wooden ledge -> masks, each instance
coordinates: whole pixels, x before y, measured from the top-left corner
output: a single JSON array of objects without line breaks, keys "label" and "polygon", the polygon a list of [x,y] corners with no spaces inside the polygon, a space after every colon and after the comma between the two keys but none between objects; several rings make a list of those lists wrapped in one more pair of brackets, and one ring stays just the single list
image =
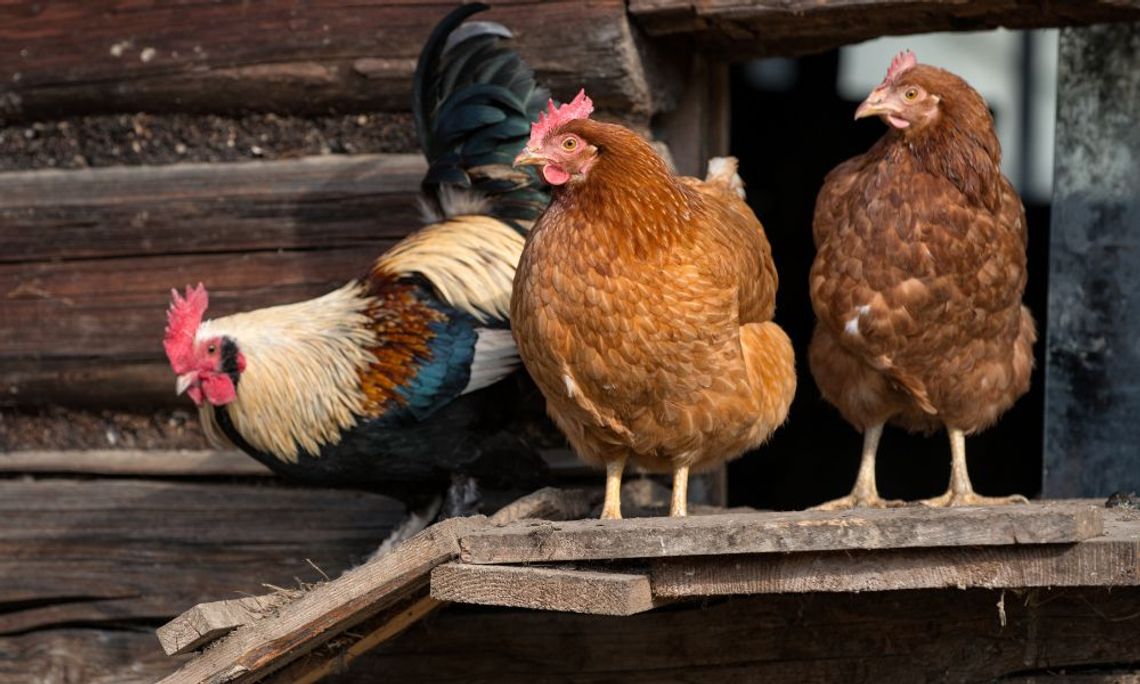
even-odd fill
[{"label": "wooden ledge", "polygon": [[434,568],[431,578],[431,597],[441,601],[601,615],[626,616],[648,611],[655,606],[648,575],[563,568],[467,565],[460,563],[450,563]]}]

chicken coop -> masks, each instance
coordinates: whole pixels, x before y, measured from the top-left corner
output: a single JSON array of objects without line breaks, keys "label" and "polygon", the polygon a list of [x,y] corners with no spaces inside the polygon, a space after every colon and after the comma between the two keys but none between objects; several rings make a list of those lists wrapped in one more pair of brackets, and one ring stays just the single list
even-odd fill
[{"label": "chicken coop", "polygon": [[[651,138],[678,172],[702,177],[710,157],[736,155],[750,205],[765,225],[780,276],[776,315],[794,345],[800,382],[787,422],[763,449],[693,480],[690,518],[665,518],[669,495],[654,477],[627,476],[628,521],[599,521],[602,475],[579,462],[547,419],[537,391],[509,410],[512,429],[535,445],[550,472],[543,488],[488,502],[484,514],[444,519],[376,559],[369,556],[403,519],[404,505],[373,490],[298,484],[235,450],[210,445],[191,400],[179,395],[162,340],[171,288],[207,283],[212,317],[296,302],[339,288],[423,223],[418,199],[427,170],[412,104],[418,57],[436,24],[458,3],[421,1],[350,3],[221,0],[208,3],[13,0],[0,6],[0,548],[0,684],[104,682],[776,682],[1140,682],[1140,377],[1140,2],[1133,0],[978,1],[878,0],[495,0],[476,18],[505,26],[500,38],[534,68],[535,80],[564,102],[585,87],[601,117]],[[982,493],[1026,495],[1032,503],[990,508],[802,511],[846,492],[858,467],[860,436],[824,401],[806,369],[814,318],[808,292],[814,200],[829,169],[872,146],[883,124],[850,119],[895,52],[907,46],[967,78],[987,98],[1005,154],[1003,168],[1025,201],[1029,238],[1026,301],[1039,326],[1030,390],[996,426],[970,439],[970,471]],[[943,491],[949,464],[945,439],[887,431],[879,457],[884,495],[915,500]]]}]

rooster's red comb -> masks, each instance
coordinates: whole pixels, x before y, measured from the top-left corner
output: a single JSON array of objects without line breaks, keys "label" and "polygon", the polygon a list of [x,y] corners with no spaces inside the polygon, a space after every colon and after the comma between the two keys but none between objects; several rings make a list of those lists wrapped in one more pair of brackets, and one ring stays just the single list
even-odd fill
[{"label": "rooster's red comb", "polygon": [[200,282],[196,288],[186,287],[185,297],[181,296],[175,288],[171,290],[172,300],[167,316],[167,324],[164,337],[164,349],[174,371],[179,374],[189,371],[193,363],[193,346],[194,338],[208,304],[208,293]]},{"label": "rooster's red comb", "polygon": [[537,121],[532,126],[528,147],[536,148],[541,146],[546,136],[553,130],[570,120],[588,118],[594,108],[591,100],[582,89],[572,101],[556,108],[552,100],[548,100],[548,111],[539,113]]},{"label": "rooster's red comb", "polygon": [[883,83],[893,82],[899,76],[906,71],[914,67],[917,63],[917,58],[913,52],[908,49],[900,52],[893,58]]}]

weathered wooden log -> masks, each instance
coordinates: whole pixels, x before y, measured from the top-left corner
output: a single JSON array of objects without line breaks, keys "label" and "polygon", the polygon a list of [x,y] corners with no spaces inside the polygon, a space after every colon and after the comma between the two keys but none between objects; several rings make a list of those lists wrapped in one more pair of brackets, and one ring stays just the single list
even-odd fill
[{"label": "weathered wooden log", "polygon": [[69,171],[43,171],[0,174],[0,275],[0,404],[65,403],[95,406],[172,404],[174,396],[160,347],[170,287],[205,281],[211,292],[209,317],[294,301],[328,292],[362,271],[393,242],[421,225],[415,200],[425,164],[417,155],[371,155],[215,165],[204,164]]},{"label": "weathered wooden log", "polygon": [[[92,112],[153,111],[227,112],[248,110],[313,112],[409,109],[414,63],[429,33],[451,6],[429,1],[312,4],[281,0],[253,3],[230,0],[209,3],[143,4],[109,0],[42,3],[18,0],[0,9],[0,118],[16,119]],[[478,18],[501,22],[516,34],[513,43],[557,96],[568,96],[585,86],[600,108],[639,115],[645,121],[668,103],[667,79],[650,87],[651,74],[621,0],[593,2],[505,0]]]},{"label": "weathered wooden log", "polygon": [[656,604],[650,588],[650,577],[644,573],[599,571],[587,569],[506,566],[483,566],[449,562],[434,569],[431,576],[431,594],[436,600],[590,614],[624,616],[651,610]]},{"label": "weathered wooden log", "polygon": [[1136,0],[1065,0],[1043,3],[1033,0],[969,0],[954,2],[935,0],[904,0],[885,2],[853,0],[629,0],[629,11],[651,38],[690,38],[700,47],[734,59],[767,56],[791,56],[813,53],[881,36],[946,31],[976,31],[1001,27],[1022,29],[1140,20],[1140,3]]},{"label": "weathered wooden log", "polygon": [[402,516],[402,506],[386,498],[361,492],[266,486],[182,484],[149,481],[104,479],[91,481],[55,480],[36,481],[0,480],[0,630],[0,634],[12,634],[59,624],[96,626],[108,623],[135,624],[167,619],[200,602],[265,592],[264,583],[296,588],[298,576],[312,582],[323,578],[314,566],[333,576],[370,554]]}]

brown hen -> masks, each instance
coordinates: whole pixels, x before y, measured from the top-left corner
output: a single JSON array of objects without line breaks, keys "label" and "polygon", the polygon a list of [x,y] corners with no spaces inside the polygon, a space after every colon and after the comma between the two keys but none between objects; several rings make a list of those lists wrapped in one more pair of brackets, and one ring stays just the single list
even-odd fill
[{"label": "brown hen", "polygon": [[675,474],[670,515],[685,515],[688,472],[721,463],[761,444],[785,419],[795,388],[794,358],[789,338],[773,321],[777,276],[769,245],[759,221],[741,198],[742,188],[731,158],[711,164],[708,181],[674,176],[649,144],[624,127],[589,120],[590,101],[583,95],[534,125],[530,142],[515,164],[537,164],[554,188],[552,203],[529,234],[514,282],[511,315],[521,357],[548,401],[548,411],[583,460],[607,467],[607,485],[603,518],[620,518],[620,479],[626,463]]},{"label": "brown hen", "polygon": [[821,506],[825,508],[895,505],[879,497],[875,482],[875,454],[884,423],[928,433],[944,426],[949,432],[952,455],[950,487],[943,496],[922,503],[941,506],[1024,501],[1023,497],[986,498],[973,493],[965,458],[965,435],[989,427],[1028,389],[1036,334],[1030,311],[1020,303],[1026,282],[1026,224],[1022,202],[1000,170],[1001,150],[986,103],[964,80],[944,70],[917,62],[911,52],[896,56],[885,79],[857,109],[856,118],[879,115],[890,129],[868,152],[838,165],[827,177],[817,199],[813,228],[817,252],[810,279],[811,300],[818,320],[809,355],[810,368],[823,395],[864,437],[862,462],[852,494]]}]

